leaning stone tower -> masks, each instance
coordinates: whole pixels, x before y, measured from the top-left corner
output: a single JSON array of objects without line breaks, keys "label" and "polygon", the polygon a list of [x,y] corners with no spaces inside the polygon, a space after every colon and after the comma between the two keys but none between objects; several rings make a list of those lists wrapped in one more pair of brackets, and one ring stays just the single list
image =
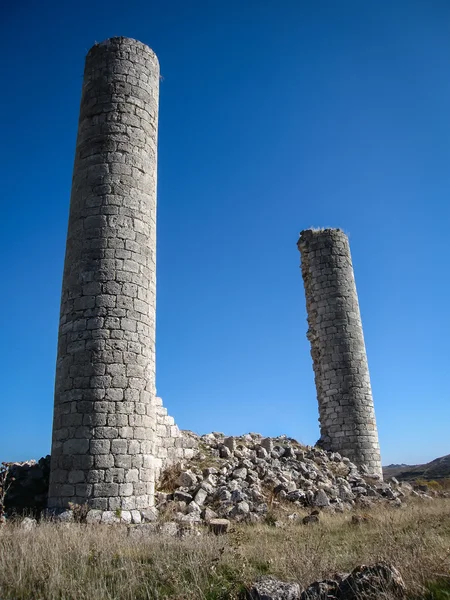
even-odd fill
[{"label": "leaning stone tower", "polygon": [[382,476],[381,462],[378,438],[367,359],[349,244],[347,236],[339,229],[310,230],[301,231],[298,247],[301,253],[301,266],[305,290],[309,329],[307,335],[310,342],[319,408],[319,416],[321,432],[320,445],[327,450],[339,452],[370,472]]},{"label": "leaning stone tower", "polygon": [[49,508],[62,508],[72,502],[103,510],[147,508],[153,504],[155,478],[164,461],[182,453],[183,444],[178,430],[156,396],[155,383],[156,221],[157,133],[158,120],[159,66],[157,57],[149,47],[135,40],[117,37],[96,45],[88,52],[85,65],[73,177],[62,291],[56,375]]}]

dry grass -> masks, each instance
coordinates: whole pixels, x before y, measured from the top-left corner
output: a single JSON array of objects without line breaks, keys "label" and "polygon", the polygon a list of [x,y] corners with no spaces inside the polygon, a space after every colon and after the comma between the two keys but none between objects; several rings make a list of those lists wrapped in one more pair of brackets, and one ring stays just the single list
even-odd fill
[{"label": "dry grass", "polygon": [[[284,530],[266,526],[236,526],[228,536],[216,537],[208,534],[177,539],[154,535],[138,540],[128,537],[126,528],[121,526],[58,525],[45,522],[32,532],[25,532],[12,523],[0,528],[0,599],[5,600],[113,600],[132,600],[174,598],[179,600],[236,598],[245,585],[261,574],[269,573],[285,580],[295,580],[305,585],[338,572],[348,571],[357,565],[385,560],[398,566],[413,598],[425,598],[424,587],[438,581],[449,581],[450,569],[450,499],[436,499],[432,501],[419,502],[402,509],[378,509],[371,513],[371,520],[356,526],[351,524],[351,515],[323,515],[321,523],[315,526],[288,524]],[[439,584],[427,598],[446,599],[445,584]]]},{"label": "dry grass", "polygon": [[159,479],[158,491],[161,491],[169,493],[173,493],[177,488],[177,484],[176,482],[182,471],[181,465],[180,463],[176,463],[165,468],[162,472]]}]

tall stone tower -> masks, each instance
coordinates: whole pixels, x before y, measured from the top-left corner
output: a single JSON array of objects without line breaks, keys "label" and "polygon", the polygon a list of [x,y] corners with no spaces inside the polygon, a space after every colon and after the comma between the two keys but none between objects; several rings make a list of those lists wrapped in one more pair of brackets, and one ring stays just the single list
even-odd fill
[{"label": "tall stone tower", "polygon": [[378,438],[367,359],[349,244],[346,235],[339,229],[309,230],[301,231],[298,245],[301,255],[301,266],[305,290],[309,329],[307,335],[310,342],[319,408],[319,416],[321,432],[320,445],[327,450],[339,452],[370,472],[382,476],[381,462]]},{"label": "tall stone tower", "polygon": [[156,55],[149,47],[132,39],[117,37],[95,45],[88,53],[85,65],[73,177],[63,281],[56,375],[49,508],[65,507],[72,502],[103,510],[147,508],[152,505],[159,440],[165,433],[158,432],[158,401],[155,391],[156,204],[157,148],[159,65]]}]

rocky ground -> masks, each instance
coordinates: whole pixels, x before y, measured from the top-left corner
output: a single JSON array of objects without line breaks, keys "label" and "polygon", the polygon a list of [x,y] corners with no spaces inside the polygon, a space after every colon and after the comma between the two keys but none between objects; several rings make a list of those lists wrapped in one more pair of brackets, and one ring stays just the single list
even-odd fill
[{"label": "rocky ground", "polygon": [[[154,508],[141,511],[103,512],[77,507],[60,515],[61,520],[85,520],[92,523],[121,523],[138,525],[147,522],[174,532],[203,523],[210,523],[213,530],[220,532],[227,529],[226,523],[232,521],[254,523],[264,521],[280,526],[285,522],[301,519],[305,524],[317,521],[321,512],[343,512],[358,508],[368,509],[378,504],[400,506],[409,497],[430,497],[435,493],[422,486],[415,487],[392,478],[387,482],[358,468],[348,459],[337,453],[330,453],[316,447],[304,446],[287,437],[268,438],[252,433],[238,437],[227,437],[219,432],[201,436],[188,432],[183,434],[195,438],[198,451],[192,459],[169,467],[161,474]],[[49,456],[37,462],[11,463],[9,467],[13,480],[5,501],[7,514],[32,512],[37,518],[45,507],[49,470]]]},{"label": "rocky ground", "polygon": [[273,519],[284,512],[288,520],[303,519],[305,523],[317,520],[320,511],[343,512],[357,507],[368,508],[381,503],[399,506],[410,496],[430,496],[425,488],[415,489],[409,484],[392,479],[388,482],[359,469],[348,459],[337,453],[330,453],[315,447],[306,447],[287,437],[264,438],[257,434],[249,434],[239,437],[227,437],[219,433],[211,433],[198,438],[199,452],[183,469],[179,464],[168,469],[162,475],[156,499],[156,508],[160,514],[170,515],[173,520],[180,523],[198,523],[217,518],[254,523],[262,520]]},{"label": "rocky ground", "polygon": [[[347,461],[285,438],[266,440],[254,435],[232,439],[217,434],[198,438],[199,453],[185,465],[174,465],[162,474],[155,508],[135,513],[98,513],[79,506],[50,519],[16,518],[10,512],[0,530],[0,597],[6,599],[65,598],[69,600],[135,600],[147,597],[197,599],[331,600],[444,598],[449,592],[450,499],[397,483],[384,484],[354,469]],[[39,464],[15,465],[14,470],[26,469],[28,476],[20,476],[14,483],[27,490],[32,499]],[[299,497],[287,499],[293,482]],[[354,495],[341,499],[342,489]],[[268,454],[261,463],[262,449]]]},{"label": "rocky ground", "polygon": [[303,591],[299,583],[283,582],[272,577],[263,577],[256,581],[249,589],[244,597],[249,600],[362,600],[397,599],[404,598],[406,594],[406,586],[399,572],[395,567],[384,562],[380,562],[370,566],[362,565],[355,568],[350,574],[336,574],[333,578],[314,582]]}]

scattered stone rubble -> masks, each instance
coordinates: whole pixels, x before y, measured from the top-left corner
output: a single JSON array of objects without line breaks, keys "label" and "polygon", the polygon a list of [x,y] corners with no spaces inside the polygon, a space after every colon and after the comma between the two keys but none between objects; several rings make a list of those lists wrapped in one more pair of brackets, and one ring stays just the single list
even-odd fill
[{"label": "scattered stone rubble", "polygon": [[[359,469],[348,459],[337,453],[331,453],[315,447],[306,447],[287,437],[265,438],[253,433],[238,437],[226,437],[218,432],[199,437],[199,453],[177,473],[173,473],[172,490],[167,483],[167,476],[161,480],[167,486],[162,485],[156,495],[156,507],[162,513],[172,513],[172,520],[181,523],[201,523],[217,518],[254,523],[266,519],[276,505],[286,508],[288,521],[302,518],[305,524],[316,522],[320,510],[342,512],[357,507],[368,508],[378,503],[400,506],[405,496],[426,494],[416,491],[407,483],[384,483],[379,476],[370,475]],[[308,510],[311,514],[304,517],[295,511]]]},{"label": "scattered stone rubble", "polygon": [[[360,469],[349,460],[337,453],[328,452],[316,447],[304,446],[289,437],[266,438],[254,433],[236,437],[227,437],[221,433],[212,433],[201,436],[188,432],[183,433],[199,448],[192,458],[168,467],[162,473],[156,498],[156,506],[143,510],[121,510],[113,511],[89,510],[85,507],[73,507],[60,513],[57,517],[62,522],[80,521],[91,523],[138,525],[149,524],[154,531],[184,532],[202,523],[209,524],[209,529],[217,534],[227,532],[229,521],[254,523],[266,520],[276,526],[284,526],[289,522],[300,520],[306,525],[312,525],[320,520],[320,511],[342,512],[356,508],[366,509],[377,504],[400,506],[407,496],[432,497],[426,492],[394,479],[389,483]],[[6,499],[7,515],[24,514],[38,516],[45,509],[48,487],[50,456],[37,462],[10,463],[10,471],[14,479]],[[280,512],[286,515],[284,522],[280,520]]]},{"label": "scattered stone rubble", "polygon": [[362,598],[366,600],[378,600],[382,598],[404,598],[406,594],[406,586],[399,572],[395,567],[383,562],[368,566],[362,565],[356,568],[349,574],[333,576],[333,579],[314,582],[302,592],[299,583],[288,583],[280,581],[272,577],[265,576],[256,581],[247,593],[249,600],[358,600]]}]

